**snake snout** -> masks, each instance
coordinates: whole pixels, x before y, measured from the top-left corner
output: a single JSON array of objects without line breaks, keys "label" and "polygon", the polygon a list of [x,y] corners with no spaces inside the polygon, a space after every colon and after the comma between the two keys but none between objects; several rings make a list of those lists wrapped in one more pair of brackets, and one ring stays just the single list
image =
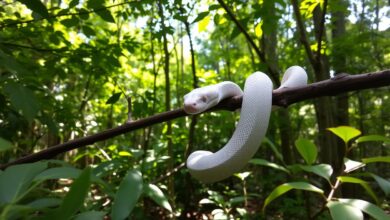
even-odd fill
[{"label": "snake snout", "polygon": [[198,113],[199,109],[197,107],[197,103],[195,102],[191,102],[193,103],[185,103],[184,105],[184,109],[187,113],[192,114]]}]

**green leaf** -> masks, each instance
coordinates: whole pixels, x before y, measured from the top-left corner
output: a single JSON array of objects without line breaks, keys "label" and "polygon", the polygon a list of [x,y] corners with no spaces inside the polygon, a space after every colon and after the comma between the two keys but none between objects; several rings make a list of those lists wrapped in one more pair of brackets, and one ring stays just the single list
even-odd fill
[{"label": "green leaf", "polygon": [[65,19],[60,21],[61,24],[69,28],[72,27],[79,25],[79,19],[75,16],[70,17],[72,18]]},{"label": "green leaf", "polygon": [[83,33],[87,36],[89,37],[97,35],[96,34],[96,32],[91,27],[87,26],[83,26],[82,29]]},{"label": "green leaf", "polygon": [[35,176],[44,170],[47,166],[47,162],[38,162],[34,163],[15,165],[9,167],[4,171],[0,175],[0,204],[16,202],[26,193],[32,182]]},{"label": "green leaf", "polygon": [[372,198],[378,203],[379,200],[378,199],[376,195],[367,182],[358,178],[354,177],[344,176],[340,176],[338,177],[337,177],[341,182],[346,183],[353,183],[361,185]]},{"label": "green leaf", "polygon": [[198,32],[202,32],[206,30],[208,25],[210,21],[210,16],[207,16],[201,20],[198,24]]},{"label": "green leaf", "polygon": [[75,216],[74,220],[103,220],[106,213],[105,212],[97,211],[89,211],[81,213],[76,216]]},{"label": "green leaf", "polygon": [[147,184],[145,188],[144,189],[145,194],[154,201],[160,206],[166,209],[171,212],[172,212],[172,208],[168,201],[168,200],[161,190],[160,188],[153,184]]},{"label": "green leaf", "polygon": [[38,210],[51,207],[55,207],[60,205],[62,200],[57,198],[40,198],[34,201],[29,203],[28,206],[29,206],[34,209]]},{"label": "green leaf", "polygon": [[61,205],[55,214],[57,220],[60,217],[61,220],[70,219],[76,212],[82,208],[86,196],[87,196],[91,181],[90,180],[91,174],[91,170],[90,168],[86,168],[80,175],[77,179],[75,179],[69,191],[66,196],[65,196]]},{"label": "green leaf", "polygon": [[88,0],[87,3],[87,7],[90,8],[97,9],[95,8],[100,8],[104,6],[105,0]]},{"label": "green leaf", "polygon": [[344,163],[345,167],[344,172],[349,173],[360,168],[364,167],[365,165],[365,164],[360,162],[351,160],[347,158],[344,158]]},{"label": "green leaf", "polygon": [[390,195],[390,181],[387,180],[381,177],[374,174],[370,174],[375,180],[378,184],[379,186],[384,192],[386,196]]},{"label": "green leaf", "polygon": [[366,201],[357,199],[339,199],[339,202],[346,204],[353,207],[357,208],[366,213],[375,219],[382,220],[386,219],[390,219],[390,216],[385,213],[382,209],[375,205]]},{"label": "green leaf", "polygon": [[0,152],[6,151],[14,148],[13,144],[7,140],[3,138],[0,137]]},{"label": "green leaf", "polygon": [[312,164],[316,161],[318,152],[317,149],[317,148],[311,141],[306,139],[301,138],[295,141],[295,145],[298,151],[302,157],[303,157],[307,164],[311,165]]},{"label": "green leaf", "polygon": [[117,102],[122,94],[121,92],[117,92],[119,93],[114,93],[106,102],[105,104],[113,104]]},{"label": "green leaf", "polygon": [[69,4],[69,8],[72,8],[78,5],[79,4],[79,0],[72,0]]},{"label": "green leaf", "polygon": [[364,158],[362,159],[363,163],[368,164],[366,163],[382,162],[390,163],[390,156],[380,156],[382,157],[378,157]]},{"label": "green leaf", "polygon": [[67,179],[74,179],[81,175],[82,170],[71,167],[53,167],[55,168],[51,168],[44,171],[35,177],[34,181],[42,181],[50,179],[58,179],[62,178]]},{"label": "green leaf", "polygon": [[23,76],[27,75],[31,75],[30,73],[31,71],[26,69],[26,68],[13,57],[5,53],[1,50],[0,51],[0,67],[2,67],[16,74]]},{"label": "green leaf", "polygon": [[330,201],[326,204],[329,209],[333,220],[345,220],[349,219],[358,220],[363,220],[363,214],[359,209],[341,202],[334,201]]},{"label": "green leaf", "polygon": [[367,136],[362,136],[357,139],[356,142],[359,143],[374,141],[379,141],[383,142],[388,143],[390,142],[390,138],[385,137],[380,135],[365,135]]},{"label": "green leaf", "polygon": [[127,174],[123,179],[115,196],[111,214],[112,220],[121,220],[127,218],[136,204],[142,192],[143,187],[143,183],[141,173],[135,170],[130,170]]},{"label": "green leaf", "polygon": [[289,170],[282,166],[275,163],[270,162],[266,160],[257,158],[256,158],[249,160],[249,163],[257,165],[260,165],[269,167],[286,172],[286,173],[290,173]]},{"label": "green leaf", "polygon": [[4,90],[9,96],[11,101],[11,104],[18,110],[22,111],[23,115],[31,122],[35,117],[40,109],[40,105],[38,101],[34,95],[34,92],[27,88],[23,86],[16,83],[9,83],[5,85]]},{"label": "green leaf", "polygon": [[259,22],[255,27],[255,33],[256,37],[260,38],[263,34],[262,27],[263,21]]},{"label": "green leaf", "polygon": [[192,24],[197,22],[205,18],[209,13],[209,11],[207,11],[199,13],[197,17],[191,22]]},{"label": "green leaf", "polygon": [[27,6],[27,8],[28,8],[34,12],[39,14],[40,15],[45,18],[48,18],[49,16],[49,14],[47,9],[45,5],[39,0],[17,0]]},{"label": "green leaf", "polygon": [[263,210],[265,210],[266,206],[272,201],[280,196],[293,189],[310,191],[322,194],[324,193],[323,190],[322,190],[317,187],[306,182],[292,182],[288,183],[285,183],[275,188],[266,199],[264,203]]},{"label": "green leaf", "polygon": [[104,20],[108,22],[115,23],[115,19],[114,18],[109,10],[104,8],[100,8],[100,9],[95,11],[96,14],[98,15]]},{"label": "green leaf", "polygon": [[299,166],[302,170],[313,173],[324,178],[329,182],[330,182],[330,178],[332,173],[333,173],[333,169],[332,169],[331,165],[327,164],[320,164],[318,165],[301,165]]},{"label": "green leaf", "polygon": [[271,149],[274,153],[277,158],[281,161],[283,162],[284,161],[283,159],[283,155],[279,152],[278,148],[269,138],[265,137],[263,140],[263,142],[269,145]]},{"label": "green leaf", "polygon": [[360,135],[361,133],[360,131],[355,128],[347,126],[337,126],[339,127],[328,128],[327,130],[331,131],[333,133],[342,139],[346,145],[351,139],[352,139]]},{"label": "green leaf", "polygon": [[236,173],[233,175],[237,177],[242,181],[244,181],[249,175],[250,177],[251,172],[242,172],[240,173]]}]

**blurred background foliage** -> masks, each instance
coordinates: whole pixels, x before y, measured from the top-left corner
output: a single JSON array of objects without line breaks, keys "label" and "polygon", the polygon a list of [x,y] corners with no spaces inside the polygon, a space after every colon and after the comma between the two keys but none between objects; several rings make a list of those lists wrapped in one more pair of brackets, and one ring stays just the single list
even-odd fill
[{"label": "blurred background foliage", "polygon": [[[390,32],[389,3],[384,0],[312,0],[238,1],[228,0],[224,2],[264,56],[262,59],[218,1],[144,0],[140,1],[110,0],[2,0],[0,4],[0,124],[1,163],[6,163],[18,158],[67,141],[121,125],[128,120],[128,100],[131,99],[131,119],[135,120],[181,107],[184,95],[195,87],[231,80],[242,86],[246,77],[257,70],[269,73],[276,87],[285,69],[292,65],[301,65],[308,72],[310,82],[320,81],[340,73],[356,74],[384,70],[390,66]],[[225,144],[232,133],[239,115],[235,112],[212,112],[196,117],[188,117],[142,129],[60,155],[54,161],[13,168],[25,173],[24,186],[15,191],[14,195],[1,200],[3,218],[38,218],[43,212],[47,218],[61,212],[69,214],[62,218],[98,219],[109,215],[114,219],[123,219],[130,215],[133,219],[202,218],[248,218],[295,219],[311,217],[320,207],[320,198],[305,192],[289,193],[277,203],[268,206],[266,214],[261,211],[265,198],[276,186],[289,180],[313,177],[303,175],[297,176],[250,164],[240,174],[218,183],[205,185],[192,178],[184,165],[187,155],[197,149],[207,149],[215,151]],[[318,162],[330,164],[334,170],[341,170],[345,144],[325,129],[341,125],[350,125],[357,128],[364,134],[376,134],[389,137],[390,121],[389,87],[376,89],[353,92],[343,95],[300,102],[285,109],[276,109],[272,115],[267,136],[255,157],[285,166],[304,162],[294,146],[294,141],[301,137],[311,140],[319,147]],[[364,142],[348,158],[355,159],[389,155],[389,142]],[[366,168],[379,174],[387,185],[390,176],[388,163],[381,163]],[[342,195],[364,197],[357,187],[348,185],[338,192]],[[13,172],[8,169],[1,180],[2,187],[13,187]],[[388,209],[388,194],[378,192],[378,205]],[[298,12],[306,35],[302,36],[297,17]],[[314,182],[325,191],[331,190],[321,181]],[[323,213],[320,218],[329,218],[331,214]],[[37,199],[48,198],[37,205]],[[130,196],[121,198],[122,193]]]}]

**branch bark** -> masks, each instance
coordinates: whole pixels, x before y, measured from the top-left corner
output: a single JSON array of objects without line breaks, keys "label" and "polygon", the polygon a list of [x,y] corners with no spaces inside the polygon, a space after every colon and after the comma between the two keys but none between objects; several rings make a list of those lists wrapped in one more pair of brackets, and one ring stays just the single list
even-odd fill
[{"label": "branch bark", "polygon": [[[306,86],[294,88],[286,88],[273,93],[273,105],[285,107],[298,102],[324,96],[334,96],[341,93],[372,88],[376,88],[390,85],[390,69],[382,71],[357,75],[340,74],[333,78],[326,80],[310,84]],[[4,169],[10,165],[33,162],[45,159],[49,159],[61,153],[92,144],[101,141],[138,129],[143,128],[189,115],[181,108],[161,113],[145,118],[130,122],[120,126],[110,129],[88,136],[66,142],[49,148],[33,154],[28,155],[6,164],[1,164],[0,169]],[[209,112],[220,110],[226,110],[233,111],[240,107],[242,102],[242,96],[237,96],[224,100],[216,106],[208,111]]]}]

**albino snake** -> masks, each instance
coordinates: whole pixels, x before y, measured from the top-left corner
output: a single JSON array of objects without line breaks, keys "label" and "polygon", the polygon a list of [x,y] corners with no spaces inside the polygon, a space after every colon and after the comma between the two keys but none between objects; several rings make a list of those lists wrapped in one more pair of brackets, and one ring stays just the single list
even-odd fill
[{"label": "albino snake", "polygon": [[[227,81],[193,90],[184,97],[184,110],[190,114],[197,114],[206,110],[214,106],[224,99],[229,97],[243,95],[243,99],[239,121],[232,136],[226,145],[221,149],[214,153],[202,150],[193,152],[187,159],[187,166],[193,177],[205,183],[212,183],[224,179],[241,170],[253,156],[259,147],[267,129],[272,108],[272,95],[273,85],[271,79],[265,74],[261,72],[255,72],[246,79],[244,89],[244,93],[236,83]],[[283,77],[281,85],[278,89],[289,87],[295,87],[307,85],[307,76],[305,70],[298,66],[293,66],[287,69]]]}]

